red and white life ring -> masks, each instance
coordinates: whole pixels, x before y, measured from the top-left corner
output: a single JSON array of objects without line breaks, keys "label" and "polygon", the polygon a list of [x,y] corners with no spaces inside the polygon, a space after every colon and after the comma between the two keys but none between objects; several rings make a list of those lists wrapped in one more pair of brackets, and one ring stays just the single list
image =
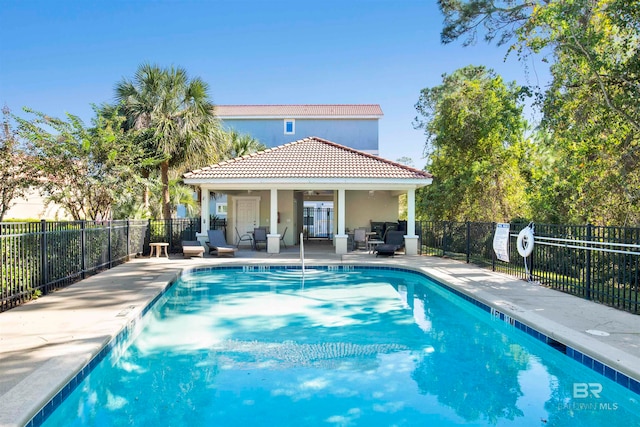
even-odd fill
[{"label": "red and white life ring", "polygon": [[520,231],[517,238],[517,248],[518,252],[522,257],[526,258],[532,253],[534,245],[534,235],[533,230],[531,226],[527,226]]}]

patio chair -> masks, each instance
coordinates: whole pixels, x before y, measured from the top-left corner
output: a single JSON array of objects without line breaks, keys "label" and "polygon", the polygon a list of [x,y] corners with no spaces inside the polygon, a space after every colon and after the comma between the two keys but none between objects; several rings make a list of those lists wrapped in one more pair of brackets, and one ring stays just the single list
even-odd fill
[{"label": "patio chair", "polygon": [[394,222],[385,222],[384,225],[384,233],[386,233],[390,231],[393,231],[398,230],[398,224]]},{"label": "patio chair", "polygon": [[361,246],[366,249],[366,229],[362,228],[358,228],[354,230],[353,249],[359,249]]},{"label": "patio chair", "polygon": [[254,231],[253,235],[254,241],[254,249],[258,251],[258,244],[264,244],[265,248],[266,251],[267,247],[267,232],[265,228],[255,228]]},{"label": "patio chair", "polygon": [[377,240],[384,240],[384,233],[385,223],[383,222],[376,222],[372,221],[370,222],[371,226],[371,231],[376,233],[376,235],[372,237]]},{"label": "patio chair", "polygon": [[286,244],[284,240],[288,226],[287,228],[286,226],[280,238],[280,242],[284,245],[285,249],[287,248]]},{"label": "patio chair", "polygon": [[238,230],[236,226],[235,229],[237,236],[237,240],[236,247],[240,248],[239,247],[242,242],[249,242],[250,246],[253,247],[253,238],[250,233],[246,233],[242,235],[241,235]]},{"label": "patio chair", "polygon": [[221,229],[214,230],[207,230],[209,241],[207,244],[209,248],[209,253],[217,255],[218,257],[222,255],[235,256],[235,252],[237,251],[237,248],[233,246],[227,244],[225,237]]},{"label": "patio chair", "polygon": [[182,240],[182,246],[183,254],[185,258],[196,257],[203,257],[205,249],[199,241],[188,241]]},{"label": "patio chair", "polygon": [[386,233],[386,243],[378,245],[375,250],[376,257],[380,255],[389,256],[394,256],[396,252],[404,247],[404,231],[391,230]]}]

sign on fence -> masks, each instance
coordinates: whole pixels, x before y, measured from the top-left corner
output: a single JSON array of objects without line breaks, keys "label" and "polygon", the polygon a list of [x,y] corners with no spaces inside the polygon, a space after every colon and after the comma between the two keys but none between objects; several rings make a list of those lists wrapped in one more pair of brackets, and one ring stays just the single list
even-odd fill
[{"label": "sign on fence", "polygon": [[506,223],[497,223],[493,243],[493,248],[496,255],[497,259],[507,262],[509,262],[509,253],[508,249],[509,241],[510,224]]}]

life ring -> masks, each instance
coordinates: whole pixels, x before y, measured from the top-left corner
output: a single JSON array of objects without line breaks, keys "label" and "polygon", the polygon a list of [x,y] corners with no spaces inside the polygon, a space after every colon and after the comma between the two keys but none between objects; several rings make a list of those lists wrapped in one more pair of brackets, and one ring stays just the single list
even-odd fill
[{"label": "life ring", "polygon": [[534,245],[534,235],[533,230],[529,225],[520,231],[517,238],[517,249],[519,254],[524,258],[528,257],[532,253]]}]

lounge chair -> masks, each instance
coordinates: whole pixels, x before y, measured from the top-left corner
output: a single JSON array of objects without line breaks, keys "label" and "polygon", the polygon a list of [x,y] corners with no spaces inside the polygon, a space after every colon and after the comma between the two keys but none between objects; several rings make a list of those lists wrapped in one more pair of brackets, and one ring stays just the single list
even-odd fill
[{"label": "lounge chair", "polygon": [[235,252],[239,249],[238,248],[227,244],[225,237],[221,229],[214,230],[207,230],[209,241],[207,244],[209,248],[209,253],[217,255],[218,257],[222,255],[235,256]]},{"label": "lounge chair", "polygon": [[404,231],[391,230],[386,233],[386,243],[378,245],[375,249],[376,257],[379,255],[394,256],[396,252],[404,247]]},{"label": "lounge chair", "polygon": [[185,258],[196,257],[203,257],[205,249],[199,241],[182,241],[183,254]]}]

